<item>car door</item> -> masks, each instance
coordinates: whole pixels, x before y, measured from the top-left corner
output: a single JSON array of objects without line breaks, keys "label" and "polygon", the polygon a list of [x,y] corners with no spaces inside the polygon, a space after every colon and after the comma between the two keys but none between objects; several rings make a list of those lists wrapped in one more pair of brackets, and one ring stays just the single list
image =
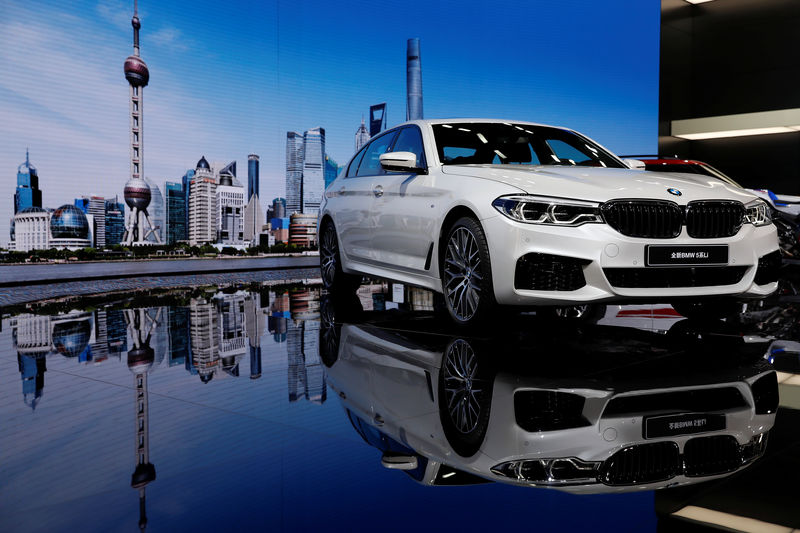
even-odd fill
[{"label": "car door", "polygon": [[[371,245],[376,261],[389,268],[406,270],[421,274],[430,268],[430,258],[437,233],[437,210],[439,190],[435,188],[431,176],[426,173],[390,172],[375,176],[373,183],[373,200],[371,218],[375,226]],[[428,168],[421,132],[418,126],[412,125],[400,129],[392,147],[391,152],[410,152],[417,155],[417,168]]]},{"label": "car door", "polygon": [[373,180],[381,171],[379,161],[380,155],[388,150],[394,139],[396,131],[391,131],[372,140],[359,152],[348,167],[345,177],[332,185],[328,194],[328,210],[334,214],[334,219],[339,235],[342,250],[348,259],[366,262],[373,262],[371,251],[371,243],[374,224],[370,216],[373,198]]}]

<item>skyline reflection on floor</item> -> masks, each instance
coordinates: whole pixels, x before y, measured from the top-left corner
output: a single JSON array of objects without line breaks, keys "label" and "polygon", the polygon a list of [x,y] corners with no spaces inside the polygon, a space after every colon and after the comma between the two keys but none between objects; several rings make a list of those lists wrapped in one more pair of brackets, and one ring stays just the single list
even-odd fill
[{"label": "skyline reflection on floor", "polygon": [[[141,526],[154,530],[196,529],[359,530],[379,524],[392,531],[436,527],[457,527],[468,530],[530,524],[532,515],[543,530],[655,531],[658,525],[654,492],[579,496],[549,490],[520,488],[498,483],[466,487],[425,487],[400,473],[381,468],[381,452],[366,444],[351,424],[319,353],[321,335],[320,294],[318,287],[234,288],[172,291],[145,308],[137,301],[92,302],[92,310],[74,309],[54,315],[25,313],[4,319],[0,333],[0,410],[5,430],[0,436],[4,481],[0,489],[0,521],[8,531],[125,530]],[[389,332],[424,323],[430,335],[446,338],[429,311],[433,301],[423,291],[385,292],[386,287],[362,287],[359,300],[366,310],[357,320]],[[783,456],[798,447],[797,429],[780,427],[780,419],[793,420],[796,407],[781,407],[775,429]],[[644,318],[650,330],[670,329],[677,319]],[[787,511],[777,523],[797,528],[798,516]],[[766,457],[744,471],[747,475],[772,461],[769,446]],[[737,473],[717,484],[735,492]],[[410,306],[424,311],[392,314],[391,308]],[[608,309],[598,323],[608,322],[613,313]],[[483,341],[492,336],[487,332],[476,332]]]}]

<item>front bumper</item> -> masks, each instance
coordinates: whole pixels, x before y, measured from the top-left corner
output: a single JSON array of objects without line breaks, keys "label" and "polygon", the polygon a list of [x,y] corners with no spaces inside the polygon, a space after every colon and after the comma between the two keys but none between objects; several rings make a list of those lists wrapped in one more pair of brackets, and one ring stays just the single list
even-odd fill
[{"label": "front bumper", "polygon": [[[626,301],[718,296],[736,296],[746,298],[756,298],[768,295],[776,290],[778,282],[772,281],[759,285],[756,281],[759,259],[778,250],[777,232],[773,225],[761,227],[745,224],[734,237],[707,239],[690,238],[684,229],[679,237],[671,239],[651,239],[626,237],[605,224],[586,224],[576,227],[558,227],[520,223],[499,215],[481,221],[489,247],[495,296],[498,303],[506,305],[552,305],[621,300]],[[642,286],[641,282],[633,283],[619,281],[620,277],[611,275],[622,270],[609,270],[609,275],[603,269],[625,269],[625,280],[630,279],[630,274],[643,274],[644,285],[652,284],[646,280],[656,279],[669,274],[666,269],[656,274],[651,273],[663,267],[645,267],[645,248],[648,244],[671,245],[728,245],[728,267],[697,266],[699,284],[685,287],[667,286]],[[543,254],[568,258],[579,264],[585,283],[577,289],[569,283],[560,285],[559,290],[535,290],[519,288],[520,283],[515,283],[518,261],[528,254]],[[729,275],[734,282],[722,285],[704,285],[702,280],[711,278],[718,283],[717,273]],[[718,272],[707,269],[724,268]],[[653,285],[666,284],[657,281]]]}]

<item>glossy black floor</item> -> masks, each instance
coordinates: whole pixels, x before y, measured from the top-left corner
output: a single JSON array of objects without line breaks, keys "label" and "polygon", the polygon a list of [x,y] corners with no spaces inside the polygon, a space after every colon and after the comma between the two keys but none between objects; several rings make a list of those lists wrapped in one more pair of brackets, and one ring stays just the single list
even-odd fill
[{"label": "glossy black floor", "polygon": [[513,527],[543,531],[689,531],[721,526],[748,531],[800,529],[795,483],[800,473],[800,329],[796,297],[790,294],[727,321],[688,321],[665,305],[592,307],[582,318],[526,315],[501,316],[481,331],[458,331],[433,313],[430,293],[393,286],[362,286],[357,299],[333,299],[311,286],[275,287],[253,283],[246,286],[203,287],[132,296],[91,297],[10,309],[3,318],[0,340],[0,526],[3,531],[355,530],[482,530]]}]

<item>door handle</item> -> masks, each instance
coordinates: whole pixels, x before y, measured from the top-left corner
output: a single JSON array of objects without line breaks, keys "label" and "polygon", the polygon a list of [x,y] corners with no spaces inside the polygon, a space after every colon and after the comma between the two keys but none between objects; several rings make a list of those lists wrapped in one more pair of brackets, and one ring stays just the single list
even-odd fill
[{"label": "door handle", "polygon": [[374,196],[379,198],[379,197],[383,196],[383,188],[381,185],[377,185],[373,190],[373,192]]}]

